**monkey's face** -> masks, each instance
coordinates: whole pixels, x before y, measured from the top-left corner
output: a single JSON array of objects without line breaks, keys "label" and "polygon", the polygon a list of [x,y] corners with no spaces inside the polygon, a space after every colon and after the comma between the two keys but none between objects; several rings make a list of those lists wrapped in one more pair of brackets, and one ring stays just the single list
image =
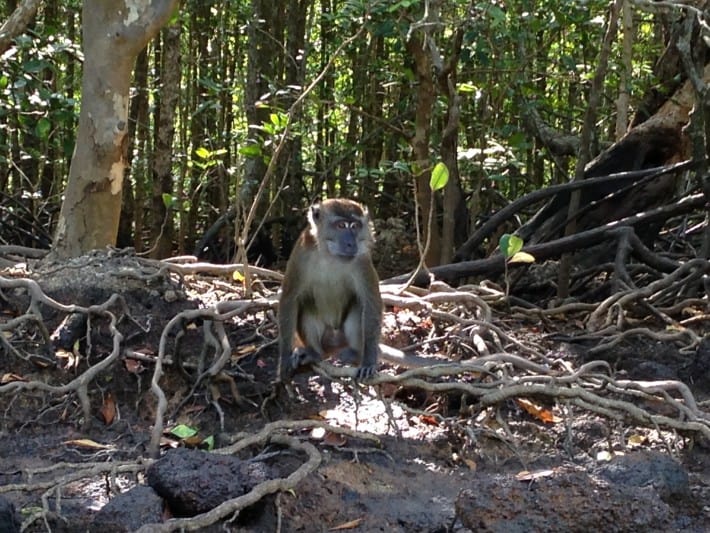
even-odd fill
[{"label": "monkey's face", "polygon": [[332,255],[344,259],[348,260],[367,250],[360,249],[366,247],[360,243],[358,238],[362,231],[363,225],[359,219],[345,218],[334,218],[328,225],[326,238],[325,240],[328,252]]}]

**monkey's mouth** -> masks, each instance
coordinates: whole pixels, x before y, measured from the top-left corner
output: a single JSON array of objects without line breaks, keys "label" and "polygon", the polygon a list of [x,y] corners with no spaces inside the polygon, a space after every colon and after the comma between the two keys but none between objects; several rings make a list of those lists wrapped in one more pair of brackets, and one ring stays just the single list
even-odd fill
[{"label": "monkey's mouth", "polygon": [[350,253],[341,253],[343,252],[337,254],[333,254],[339,259],[343,261],[348,262],[352,260],[356,257],[357,257],[357,253],[356,252]]}]

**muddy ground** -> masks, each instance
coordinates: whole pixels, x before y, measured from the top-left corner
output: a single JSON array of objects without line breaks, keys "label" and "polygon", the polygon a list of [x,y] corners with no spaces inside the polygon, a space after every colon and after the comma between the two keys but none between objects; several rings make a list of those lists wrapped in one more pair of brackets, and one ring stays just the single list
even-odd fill
[{"label": "muddy ground", "polygon": [[[369,438],[316,427],[287,432],[314,445],[320,454],[319,466],[290,490],[268,495],[248,511],[198,529],[206,531],[400,531],[404,532],[485,531],[586,531],[597,527],[609,531],[709,531],[710,523],[710,447],[701,432],[674,429],[655,422],[643,423],[549,397],[527,399],[507,398],[494,405],[479,406],[475,397],[452,390],[428,391],[409,385],[357,386],[348,381],[330,383],[310,371],[297,376],[293,399],[282,391],[269,402],[276,365],[274,311],[268,303],[238,313],[223,322],[231,348],[219,375],[194,385],[202,355],[208,368],[221,353],[213,348],[203,353],[205,318],[188,320],[167,337],[166,365],[159,383],[167,400],[161,455],[171,448],[212,449],[231,444],[243,433],[255,434],[274,421],[301,420],[364,432]],[[180,313],[244,298],[243,292],[228,274],[177,275],[133,258],[93,255],[66,265],[47,265],[35,270],[11,269],[0,273],[0,323],[7,325],[0,355],[0,496],[11,503],[26,531],[107,531],[97,520],[101,507],[136,485],[146,485],[145,466],[138,460],[148,456],[159,403],[150,388],[163,329]],[[689,353],[678,343],[633,337],[589,358],[588,352],[598,341],[570,342],[569,335],[580,332],[579,318],[526,319],[502,307],[495,309],[493,322],[517,341],[538,348],[573,370],[593,359],[607,361],[617,378],[651,381],[678,379],[688,384],[702,411],[706,413],[710,379],[710,349],[704,342]],[[410,343],[431,336],[445,339],[428,344],[428,351],[452,357],[465,348],[424,309],[413,312],[389,307],[386,332],[392,340],[404,330]],[[82,312],[31,297],[32,289],[19,280],[36,278],[43,292],[63,304],[96,305],[118,293],[124,301],[108,306],[122,335],[116,358],[87,382],[88,418],[76,388],[61,389],[114,352],[116,347],[108,314],[94,313],[87,322]],[[257,455],[274,478],[287,476],[306,462],[304,454],[274,443],[248,447],[237,455],[245,460]],[[147,500],[134,498],[118,508],[128,531],[133,530]],[[647,412],[676,417],[659,395],[641,395],[634,401]],[[607,475],[603,468],[622,457],[633,457],[634,466],[622,466],[621,478]],[[180,425],[196,430],[196,435],[181,438],[169,432]],[[494,374],[462,377],[471,385],[495,379]],[[176,513],[163,503],[159,519],[167,520]],[[106,465],[133,465],[124,471],[106,471]],[[25,317],[28,308],[42,315],[35,323]],[[266,280],[262,294],[275,290],[277,283]],[[382,371],[395,374],[401,370],[382,364]],[[47,344],[40,323],[45,325],[52,341]],[[26,384],[50,383],[51,389]]]}]

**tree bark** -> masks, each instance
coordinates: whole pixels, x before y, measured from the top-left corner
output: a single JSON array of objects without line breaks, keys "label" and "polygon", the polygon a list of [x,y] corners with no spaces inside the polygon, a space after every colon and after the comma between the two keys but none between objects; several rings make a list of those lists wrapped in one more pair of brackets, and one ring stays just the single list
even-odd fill
[{"label": "tree bark", "polygon": [[407,49],[415,64],[415,74],[417,82],[416,97],[415,126],[414,134],[410,141],[412,147],[414,162],[416,166],[416,195],[421,216],[422,239],[425,243],[430,232],[430,245],[425,258],[425,264],[430,266],[438,263],[440,244],[440,237],[436,220],[436,208],[432,209],[433,196],[430,188],[431,162],[429,147],[430,142],[431,122],[436,95],[432,75],[433,66],[430,51],[418,32],[414,32],[407,42]]},{"label": "tree bark", "polygon": [[155,150],[153,164],[153,185],[151,237],[152,246],[151,257],[156,258],[168,257],[173,252],[174,217],[168,215],[168,208],[163,198],[164,193],[173,196],[174,188],[172,175],[173,155],[173,142],[175,130],[175,117],[180,88],[180,27],[176,25],[165,29],[163,33],[161,76],[162,83],[155,122]]},{"label": "tree bark", "polygon": [[138,54],[168,20],[178,4],[178,0],[154,0],[150,2],[138,2],[134,0],[95,0],[84,3],[82,13],[83,29],[84,67],[82,81],[82,100],[76,146],[71,165],[67,188],[59,217],[53,252],[56,257],[74,257],[93,249],[114,245],[116,241],[122,197],[123,174],[125,169],[128,125],[128,108],[131,73]]},{"label": "tree bark", "polygon": [[34,17],[38,8],[42,0],[25,0],[20,4],[0,28],[0,55],[4,54],[10,47],[13,39],[25,31],[27,27]]}]

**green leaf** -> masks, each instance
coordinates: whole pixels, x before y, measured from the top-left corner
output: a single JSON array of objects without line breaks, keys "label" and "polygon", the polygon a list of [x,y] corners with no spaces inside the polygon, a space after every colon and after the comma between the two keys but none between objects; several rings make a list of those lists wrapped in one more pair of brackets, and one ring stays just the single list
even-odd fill
[{"label": "green leaf", "polygon": [[28,61],[23,65],[25,72],[32,73],[39,73],[50,65],[44,60],[33,59]]},{"label": "green leaf", "polygon": [[238,150],[238,153],[246,157],[260,157],[262,154],[261,146],[257,144],[249,144],[241,146]]},{"label": "green leaf", "polygon": [[182,439],[192,437],[198,433],[198,430],[189,426],[182,424],[176,426],[170,430],[170,434]]},{"label": "green leaf", "polygon": [[449,178],[449,171],[447,167],[443,162],[438,162],[434,167],[431,174],[430,187],[432,191],[436,191],[441,189],[446,186]]},{"label": "green leaf", "polygon": [[212,153],[211,151],[204,147],[200,147],[195,150],[195,154],[202,159],[207,159],[211,157]]},{"label": "green leaf", "polygon": [[215,440],[213,435],[210,435],[202,441],[202,443],[201,447],[210,451],[214,449],[215,444]]},{"label": "green leaf", "polygon": [[278,129],[282,129],[286,127],[288,120],[287,114],[282,113],[270,113],[270,119],[271,123]]},{"label": "green leaf", "polygon": [[523,245],[523,241],[520,237],[510,234],[506,233],[501,236],[499,240],[499,245],[501,252],[507,259],[512,257],[522,249]]},{"label": "green leaf", "polygon": [[172,208],[176,201],[175,197],[168,193],[163,193],[162,196],[162,200],[166,208],[168,209]]},{"label": "green leaf", "polygon": [[43,117],[37,122],[36,129],[36,133],[39,138],[43,139],[47,139],[51,130],[51,122],[47,118]]},{"label": "green leaf", "polygon": [[464,82],[466,83],[461,83],[458,87],[459,92],[464,93],[473,93],[477,91],[478,89],[474,84],[468,83]]}]

